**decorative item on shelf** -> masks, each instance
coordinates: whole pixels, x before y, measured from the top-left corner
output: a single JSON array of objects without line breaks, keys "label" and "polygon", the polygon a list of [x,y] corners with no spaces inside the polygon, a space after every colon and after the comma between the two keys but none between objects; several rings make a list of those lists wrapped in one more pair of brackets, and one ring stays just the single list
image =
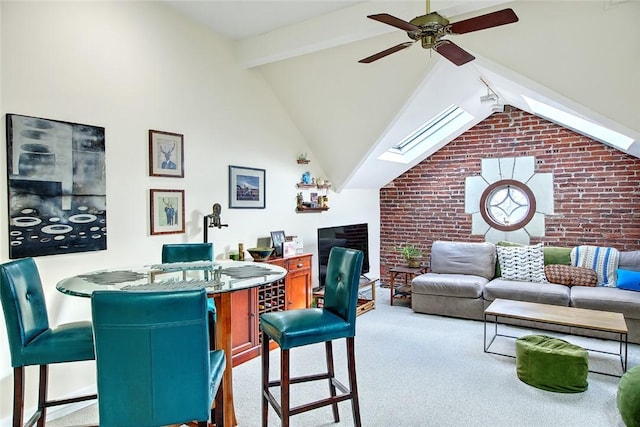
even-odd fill
[{"label": "decorative item on shelf", "polygon": [[401,253],[403,257],[407,263],[408,267],[418,267],[421,265],[423,253],[421,249],[418,248],[411,244],[406,244],[403,246],[396,247]]},{"label": "decorative item on shelf", "polygon": [[310,185],[312,184],[312,179],[311,174],[308,170],[307,172],[303,173],[301,179],[301,181],[303,184]]},{"label": "decorative item on shelf", "polygon": [[260,247],[256,248],[251,248],[247,249],[247,251],[251,256],[255,262],[262,262],[268,260],[272,253],[274,249],[272,248],[263,247]]},{"label": "decorative item on shelf", "polygon": [[297,161],[298,164],[308,164],[309,162],[309,160],[307,158],[307,153],[303,153],[298,156]]},{"label": "decorative item on shelf", "polygon": [[301,208],[303,205],[303,196],[301,192],[299,192],[296,197],[297,204],[297,208]]}]

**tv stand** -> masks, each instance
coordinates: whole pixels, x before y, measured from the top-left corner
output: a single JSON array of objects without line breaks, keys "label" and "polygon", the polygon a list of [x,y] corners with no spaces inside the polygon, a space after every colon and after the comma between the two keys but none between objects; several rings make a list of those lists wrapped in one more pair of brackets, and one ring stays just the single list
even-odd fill
[{"label": "tv stand", "polygon": [[[357,315],[365,313],[375,308],[376,290],[376,282],[380,279],[374,278],[372,279],[362,275],[359,282],[359,291],[357,307],[356,311]],[[320,308],[324,305],[324,286],[313,290],[313,306]],[[371,286],[371,297],[366,297],[360,294],[361,291]]]},{"label": "tv stand", "polygon": [[[360,280],[359,285],[359,290],[358,303],[356,311],[357,315],[365,313],[375,308],[376,290],[376,282],[379,280],[376,278],[371,279],[363,274]],[[360,295],[360,290],[364,289],[370,286],[371,288],[371,297],[369,298]]]}]

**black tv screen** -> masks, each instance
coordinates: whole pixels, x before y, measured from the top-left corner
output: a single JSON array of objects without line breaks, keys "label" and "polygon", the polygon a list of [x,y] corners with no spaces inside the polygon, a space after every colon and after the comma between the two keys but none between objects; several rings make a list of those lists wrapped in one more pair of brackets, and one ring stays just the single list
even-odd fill
[{"label": "black tv screen", "polygon": [[319,285],[323,288],[325,282],[326,270],[330,251],[332,247],[337,246],[361,250],[364,255],[363,264],[361,274],[369,273],[368,240],[368,223],[361,224],[357,224],[319,228],[317,234],[318,249],[319,281]]}]

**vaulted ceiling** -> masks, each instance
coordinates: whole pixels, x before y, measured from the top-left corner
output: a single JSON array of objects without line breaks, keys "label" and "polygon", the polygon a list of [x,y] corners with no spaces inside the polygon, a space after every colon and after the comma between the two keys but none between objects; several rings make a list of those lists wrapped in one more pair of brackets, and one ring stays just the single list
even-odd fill
[{"label": "vaulted ceiling", "polygon": [[[250,70],[259,70],[307,141],[311,159],[317,162],[338,191],[344,188],[379,188],[494,112],[489,103],[481,103],[480,97],[487,94],[487,82],[502,102],[533,113],[528,97],[628,136],[635,141],[625,152],[640,157],[640,82],[640,27],[636,22],[640,14],[640,0],[528,1],[433,0],[428,6],[453,22],[509,7],[520,17],[517,23],[448,38],[476,56],[476,60],[458,67],[430,50],[422,50],[418,44],[370,64],[359,64],[359,59],[408,40],[405,32],[366,18],[370,14],[385,12],[406,20],[425,13],[425,1],[243,1],[167,1],[169,5],[231,41],[237,62]],[[438,145],[409,163],[395,163],[377,159],[379,155],[453,103],[474,116],[471,122],[448,136]]]}]

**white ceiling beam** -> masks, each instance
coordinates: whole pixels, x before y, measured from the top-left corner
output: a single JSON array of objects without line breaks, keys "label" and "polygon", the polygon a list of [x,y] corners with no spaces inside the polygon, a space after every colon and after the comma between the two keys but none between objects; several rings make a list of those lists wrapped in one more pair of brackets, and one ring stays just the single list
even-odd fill
[{"label": "white ceiling beam", "polygon": [[[379,1],[375,0],[356,4],[356,5],[271,31],[267,33],[234,42],[234,51],[237,62],[245,67],[250,68],[346,44],[400,30],[366,18],[367,14],[386,13],[408,20],[425,13],[425,1]],[[431,8],[447,18],[506,3],[506,0],[486,0],[468,1],[442,0],[431,2]]]}]

